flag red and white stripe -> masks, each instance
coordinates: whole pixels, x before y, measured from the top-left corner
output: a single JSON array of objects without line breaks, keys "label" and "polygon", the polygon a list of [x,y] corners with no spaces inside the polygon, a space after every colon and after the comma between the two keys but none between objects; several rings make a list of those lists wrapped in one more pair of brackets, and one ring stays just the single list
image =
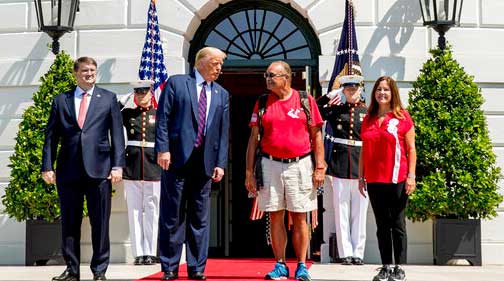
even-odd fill
[{"label": "flag red and white stripe", "polygon": [[264,216],[264,212],[260,210],[258,206],[257,197],[254,197],[253,200],[252,207],[250,215],[250,220],[258,220],[263,218]]}]

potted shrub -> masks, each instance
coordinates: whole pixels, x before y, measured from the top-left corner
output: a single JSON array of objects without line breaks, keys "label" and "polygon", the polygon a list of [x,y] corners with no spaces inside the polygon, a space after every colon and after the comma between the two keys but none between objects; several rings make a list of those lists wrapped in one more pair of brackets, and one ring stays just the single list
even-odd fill
[{"label": "potted shrub", "polygon": [[[47,73],[40,79],[41,83],[39,89],[33,96],[34,104],[25,110],[17,133],[14,154],[10,156],[10,181],[5,190],[5,194],[2,198],[2,202],[5,207],[5,213],[19,221],[26,221],[26,265],[41,264],[52,258],[62,262],[60,251],[61,239],[61,227],[59,222],[60,210],[58,195],[55,185],[46,184],[41,177],[42,149],[45,137],[46,124],[50,113],[52,101],[55,96],[69,90],[77,84],[73,75],[73,61],[68,54],[62,52],[56,56],[54,62]],[[41,239],[40,243],[32,239]]]},{"label": "potted shrub", "polygon": [[482,109],[483,99],[481,91],[473,80],[453,58],[451,49],[448,45],[445,50],[435,49],[430,51],[432,56],[424,65],[409,94],[409,111],[415,123],[417,155],[417,190],[411,195],[406,216],[413,221],[422,221],[433,219],[434,264],[445,264],[448,259],[467,259],[474,265],[481,265],[481,240],[480,219],[489,219],[496,216],[496,210],[503,197],[497,192],[500,170],[496,165],[496,159],[488,133],[487,125]]}]

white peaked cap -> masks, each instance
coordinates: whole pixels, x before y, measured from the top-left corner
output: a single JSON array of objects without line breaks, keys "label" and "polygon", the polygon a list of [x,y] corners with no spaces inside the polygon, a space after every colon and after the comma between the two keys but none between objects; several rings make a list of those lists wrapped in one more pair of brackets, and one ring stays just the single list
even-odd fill
[{"label": "white peaked cap", "polygon": [[357,75],[347,75],[343,76],[340,76],[338,80],[341,86],[356,85],[360,85],[363,81],[364,80],[363,76]]},{"label": "white peaked cap", "polygon": [[141,88],[150,88],[154,83],[154,81],[152,80],[137,80],[139,81],[131,82],[130,84],[134,89]]}]

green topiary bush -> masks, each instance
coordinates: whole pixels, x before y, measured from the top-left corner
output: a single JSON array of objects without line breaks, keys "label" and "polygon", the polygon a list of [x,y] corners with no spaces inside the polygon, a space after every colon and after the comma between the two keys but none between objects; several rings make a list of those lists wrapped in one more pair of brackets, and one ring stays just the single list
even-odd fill
[{"label": "green topiary bush", "polygon": [[53,98],[57,95],[69,90],[77,84],[73,75],[73,61],[68,54],[61,52],[56,58],[50,69],[41,79],[41,84],[38,91],[33,96],[34,104],[24,111],[16,138],[16,144],[14,150],[14,154],[10,156],[10,165],[11,171],[9,184],[2,199],[7,214],[19,221],[35,219],[43,219],[51,222],[59,218],[60,210],[56,186],[46,184],[41,177],[42,152],[45,136],[45,130],[50,111]]},{"label": "green topiary bush", "polygon": [[488,133],[486,122],[482,109],[483,98],[480,90],[475,82],[453,58],[451,49],[449,45],[445,50],[435,49],[431,50],[432,57],[424,64],[409,96],[409,105],[408,110],[415,122],[417,157],[417,190],[411,195],[406,216],[413,221],[422,221],[437,217],[466,219],[471,218],[478,219],[491,218],[496,215],[496,209],[503,198],[497,191],[501,171],[496,165],[496,159]]}]

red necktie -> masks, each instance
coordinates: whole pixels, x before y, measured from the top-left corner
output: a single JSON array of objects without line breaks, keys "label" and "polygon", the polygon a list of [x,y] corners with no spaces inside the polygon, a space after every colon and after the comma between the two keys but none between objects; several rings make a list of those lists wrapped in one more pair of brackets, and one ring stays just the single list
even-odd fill
[{"label": "red necktie", "polygon": [[82,98],[80,104],[78,120],[79,127],[82,129],[86,117],[88,106],[87,100],[88,94],[89,93],[85,92],[82,94]]},{"label": "red necktie", "polygon": [[206,81],[202,83],[202,89],[200,93],[199,101],[198,106],[198,131],[195,144],[195,147],[199,147],[203,142],[204,133],[206,121],[207,96],[206,95]]}]

